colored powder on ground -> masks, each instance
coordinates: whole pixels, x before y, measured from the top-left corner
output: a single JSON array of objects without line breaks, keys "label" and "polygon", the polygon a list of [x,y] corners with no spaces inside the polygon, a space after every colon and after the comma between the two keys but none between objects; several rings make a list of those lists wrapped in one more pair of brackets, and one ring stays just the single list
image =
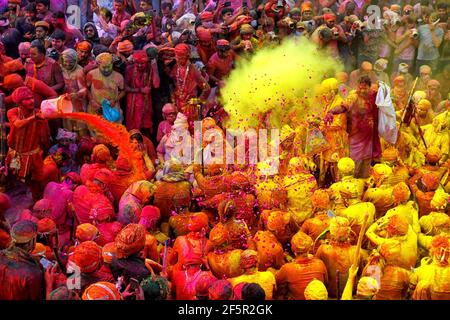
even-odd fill
[{"label": "colored powder on ground", "polygon": [[240,129],[268,127],[280,128],[285,124],[297,126],[304,122],[307,116],[321,114],[323,107],[314,103],[314,96],[317,88],[324,79],[335,76],[336,72],[342,71],[343,67],[339,62],[324,52],[318,50],[316,46],[305,39],[298,40],[288,39],[278,47],[261,49],[249,60],[242,59],[226,80],[225,85],[221,92],[221,101],[230,117],[225,124],[227,128]]},{"label": "colored powder on ground", "polygon": [[131,163],[135,177],[140,180],[145,178],[144,169],[142,163],[138,159],[130,144],[130,137],[129,133],[123,125],[110,122],[100,116],[81,112],[74,113],[60,114],[60,117],[84,122],[88,125],[90,129],[96,131],[103,138],[119,149],[119,156],[127,159],[131,159]]}]

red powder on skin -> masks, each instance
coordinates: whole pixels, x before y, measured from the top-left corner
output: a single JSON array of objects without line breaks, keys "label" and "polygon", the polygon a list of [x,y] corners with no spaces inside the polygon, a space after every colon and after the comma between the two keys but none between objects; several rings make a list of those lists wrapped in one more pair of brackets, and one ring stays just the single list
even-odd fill
[{"label": "red powder on skin", "polygon": [[130,137],[129,133],[123,125],[110,122],[100,116],[81,112],[60,114],[59,117],[82,121],[89,125],[90,128],[101,134],[110,143],[119,149],[119,156],[125,157],[127,159],[131,159],[131,164],[133,172],[135,178],[141,180],[145,179],[144,169],[142,161],[138,161],[138,156],[132,148],[130,141]]}]

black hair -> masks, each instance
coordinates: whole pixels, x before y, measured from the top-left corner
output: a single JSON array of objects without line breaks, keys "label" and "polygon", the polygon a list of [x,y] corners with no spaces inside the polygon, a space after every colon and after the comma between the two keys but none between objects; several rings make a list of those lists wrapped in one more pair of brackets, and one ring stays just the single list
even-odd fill
[{"label": "black hair", "polygon": [[138,141],[139,143],[143,143],[143,137],[141,133],[134,133],[130,138],[131,140],[134,139]]},{"label": "black hair", "polygon": [[45,55],[46,53],[46,49],[43,43],[39,40],[33,40],[31,43],[30,49],[31,48],[35,48],[39,51],[38,52]]},{"label": "black hair", "polygon": [[233,14],[233,9],[231,8],[224,8],[225,9],[222,9],[221,14],[222,18],[225,14],[229,13]]},{"label": "black hair", "polygon": [[113,16],[111,11],[107,8],[103,7],[100,9],[100,13],[104,15],[106,18],[111,19],[112,19]]},{"label": "black hair", "polygon": [[57,29],[52,33],[51,38],[53,39],[60,40],[64,41],[66,38],[64,31],[60,30],[61,29]]},{"label": "black hair", "polygon": [[63,18],[65,19],[65,15],[64,12],[60,11],[56,12],[55,11],[52,15],[53,18],[58,18],[56,19]]},{"label": "black hair", "polygon": [[241,294],[242,300],[253,301],[258,301],[265,300],[266,297],[264,289],[258,284],[256,283],[246,283],[242,288],[242,292]]},{"label": "black hair", "polygon": [[165,2],[161,4],[161,9],[164,9],[169,8],[171,11],[173,8],[173,7],[172,3],[168,2]]},{"label": "black hair", "polygon": [[50,0],[36,0],[36,5],[38,4],[42,4],[47,7],[51,6],[50,5]]},{"label": "black hair", "polygon": [[363,83],[369,86],[370,87],[372,83],[371,79],[367,76],[362,76],[361,78],[360,76],[358,83],[362,84]]},{"label": "black hair", "polygon": [[24,11],[27,12],[34,12],[32,13],[37,14],[36,5],[35,3],[29,3],[29,4],[25,6]]},{"label": "black hair", "polygon": [[446,9],[448,8],[448,4],[444,2],[439,3],[437,5],[437,9]]}]

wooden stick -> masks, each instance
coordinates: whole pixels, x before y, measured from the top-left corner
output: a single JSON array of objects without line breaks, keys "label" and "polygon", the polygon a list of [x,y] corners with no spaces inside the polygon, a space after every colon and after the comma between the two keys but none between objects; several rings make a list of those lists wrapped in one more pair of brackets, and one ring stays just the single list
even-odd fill
[{"label": "wooden stick", "polygon": [[368,212],[366,212],[364,217],[364,221],[359,234],[357,245],[354,258],[353,260],[353,264],[356,268],[357,267],[359,263],[361,244],[362,246],[362,241],[365,234],[366,226],[367,228],[368,216],[369,216]]}]

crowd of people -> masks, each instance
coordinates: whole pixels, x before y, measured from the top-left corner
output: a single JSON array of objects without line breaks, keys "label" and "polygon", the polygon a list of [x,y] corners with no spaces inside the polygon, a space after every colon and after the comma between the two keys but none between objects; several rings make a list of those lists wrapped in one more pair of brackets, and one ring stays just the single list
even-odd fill
[{"label": "crowd of people", "polygon": [[[348,0],[293,1],[289,0],[172,1],[136,0],[90,1],[82,16],[89,21],[79,29],[69,24],[65,10],[69,1],[32,0],[9,0],[0,2],[0,127],[0,159],[2,192],[0,196],[0,300],[325,300],[329,299],[424,300],[450,300],[450,161],[449,157],[450,111],[450,7],[446,1]],[[193,120],[201,120],[203,132],[211,128],[225,134],[228,115],[219,98],[231,72],[259,52],[298,39],[298,55],[302,55],[301,41],[313,42],[319,52],[326,52],[344,67],[338,74],[324,75],[313,102],[324,111],[313,119],[291,119],[281,127],[278,172],[269,171],[270,161],[233,165],[222,162],[188,165],[175,157],[180,148],[179,132],[186,131],[193,135]],[[123,150],[89,121],[45,115],[40,103],[53,100],[71,105],[74,113],[92,115],[126,129],[130,153]],[[387,136],[380,125],[380,91],[395,110],[394,127]],[[19,200],[11,196],[19,185],[28,187],[33,199],[30,207],[11,215]],[[314,132],[321,143],[311,149],[307,132]],[[380,18],[374,20],[369,6],[380,8]],[[213,138],[202,140],[203,151],[216,142]]]}]

